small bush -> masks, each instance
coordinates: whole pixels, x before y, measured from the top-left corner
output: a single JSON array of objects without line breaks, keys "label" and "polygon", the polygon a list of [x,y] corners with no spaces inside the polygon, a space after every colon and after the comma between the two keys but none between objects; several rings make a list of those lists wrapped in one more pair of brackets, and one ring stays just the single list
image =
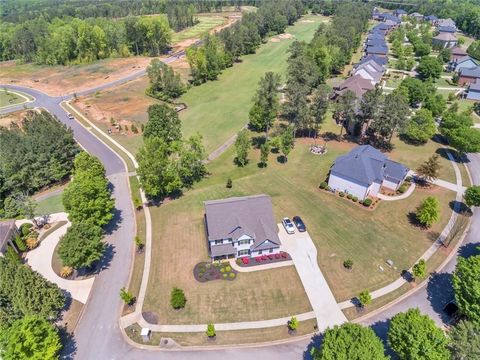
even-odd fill
[{"label": "small bush", "polygon": [[226,266],[225,269],[226,272],[230,272],[232,270],[231,267],[232,266]]},{"label": "small bush", "polygon": [[222,273],[224,273],[226,271],[225,268],[221,268],[220,271]]},{"label": "small bush", "polygon": [[131,128],[132,133],[137,134],[138,132],[138,128],[133,124],[132,123]]},{"label": "small bush", "polygon": [[351,269],[353,266],[353,261],[350,259],[348,259],[343,262],[343,266],[348,269]]},{"label": "small bush", "polygon": [[331,187],[329,186],[327,186],[325,190],[330,191],[331,191]]},{"label": "small bush", "polygon": [[344,192],[340,192],[339,195],[341,197],[345,197],[345,193]]},{"label": "small bush", "polygon": [[364,200],[363,203],[364,206],[368,207],[372,204],[372,200],[369,198],[368,198]]},{"label": "small bush", "polygon": [[322,182],[320,185],[320,188],[323,189],[327,189],[328,185],[326,182]]},{"label": "small bush", "polygon": [[228,276],[228,274],[226,273],[225,274],[224,272],[223,277],[225,280]]},{"label": "small bush", "polygon": [[175,309],[180,309],[185,307],[186,302],[186,298],[183,291],[181,289],[174,287],[171,292],[171,297],[170,302],[171,306]]},{"label": "small bush", "polygon": [[212,264],[209,263],[205,264],[205,268],[208,269],[212,268],[211,267],[211,265]]},{"label": "small bush", "polygon": [[231,279],[235,278],[236,274],[235,276],[235,273],[231,272],[229,275],[229,276]]},{"label": "small bush", "polygon": [[406,192],[407,188],[406,184],[403,184],[399,187],[398,192],[402,194]]},{"label": "small bush", "polygon": [[347,198],[351,200],[353,197],[353,195],[352,194],[348,194],[347,197]]},{"label": "small bush", "polygon": [[299,323],[298,319],[296,317],[292,317],[288,322],[288,326],[289,330],[293,331],[297,330]]},{"label": "small bush", "polygon": [[229,189],[233,187],[232,179],[230,178],[227,179],[226,188],[230,188]]},{"label": "small bush", "polygon": [[124,288],[121,288],[120,292],[120,296],[123,301],[128,305],[133,305],[136,299],[133,295]]},{"label": "small bush", "polygon": [[33,237],[30,237],[26,239],[26,245],[29,250],[35,249],[38,245],[39,244],[38,239]]},{"label": "small bush", "polygon": [[9,246],[7,246],[7,249],[5,254],[5,258],[6,258],[13,263],[17,264],[21,264],[21,258],[17,252],[15,251],[13,247]]},{"label": "small bush", "polygon": [[139,236],[135,236],[134,240],[136,245],[137,250],[140,251],[144,248],[144,242],[142,240]]},{"label": "small bush", "polygon": [[73,273],[73,268],[68,266],[63,266],[60,271],[60,275],[62,278],[66,278],[70,277]]},{"label": "small bush", "polygon": [[240,258],[238,258],[235,260],[237,265],[241,265],[242,261]]},{"label": "small bush", "polygon": [[21,225],[19,229],[20,233],[24,236],[27,236],[30,232],[33,226],[31,223],[25,223]]},{"label": "small bush", "polygon": [[21,236],[17,235],[14,240],[14,242],[17,248],[20,252],[24,252],[27,251],[27,247],[25,241]]},{"label": "small bush", "polygon": [[412,176],[407,176],[405,180],[405,182],[411,182],[413,180]]},{"label": "small bush", "polygon": [[215,328],[213,324],[208,324],[207,326],[206,335],[210,338],[212,338],[216,336],[216,333]]},{"label": "small bush", "polygon": [[358,197],[357,196],[353,196],[352,199],[353,202],[357,202],[358,201]]}]

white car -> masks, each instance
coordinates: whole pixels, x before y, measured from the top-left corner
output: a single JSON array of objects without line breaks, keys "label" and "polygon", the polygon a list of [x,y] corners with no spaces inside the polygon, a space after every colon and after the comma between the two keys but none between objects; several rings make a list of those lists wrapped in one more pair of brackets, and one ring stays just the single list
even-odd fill
[{"label": "white car", "polygon": [[67,113],[67,116],[68,118],[73,120],[74,118],[74,117],[71,113]]},{"label": "white car", "polygon": [[295,229],[294,225],[290,219],[286,217],[282,219],[282,223],[285,229],[288,234],[293,234],[295,233]]}]

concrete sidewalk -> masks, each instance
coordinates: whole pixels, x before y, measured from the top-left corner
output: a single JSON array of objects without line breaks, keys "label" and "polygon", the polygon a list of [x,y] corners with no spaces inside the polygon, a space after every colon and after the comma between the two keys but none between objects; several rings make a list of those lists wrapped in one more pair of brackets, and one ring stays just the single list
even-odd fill
[{"label": "concrete sidewalk", "polygon": [[72,297],[74,299],[84,304],[86,303],[95,279],[94,277],[83,280],[69,280],[62,278],[55,273],[52,268],[52,257],[55,249],[61,237],[65,234],[71,223],[67,223],[47,236],[40,244],[37,248],[27,253],[26,259],[31,268],[39,273],[49,281],[58,285],[62,289],[68,292]]},{"label": "concrete sidewalk", "polygon": [[264,264],[247,267],[242,267],[238,265],[237,264],[235,260],[236,259],[229,259],[230,264],[233,269],[239,272],[252,272],[277,268],[294,265],[293,261],[291,260],[287,260],[279,262],[268,264]]},{"label": "concrete sidewalk", "polygon": [[402,200],[407,198],[412,194],[415,189],[415,184],[413,181],[410,186],[405,193],[395,196],[389,196],[379,193],[377,195],[378,198],[385,201],[391,201]]},{"label": "concrete sidewalk", "polygon": [[316,318],[319,331],[323,331],[327,328],[347,322],[347,320],[337,303],[318,265],[317,258],[317,250],[312,240],[307,232],[297,232],[291,235],[287,234],[282,225],[278,223],[279,233],[279,237],[282,243],[282,249],[290,254],[310,302]]}]

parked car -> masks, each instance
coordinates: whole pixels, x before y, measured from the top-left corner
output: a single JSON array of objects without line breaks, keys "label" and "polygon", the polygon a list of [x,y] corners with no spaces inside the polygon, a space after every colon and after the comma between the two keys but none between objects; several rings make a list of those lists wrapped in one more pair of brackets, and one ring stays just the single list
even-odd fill
[{"label": "parked car", "polygon": [[74,119],[74,117],[71,113],[67,113],[67,117],[72,120]]},{"label": "parked car", "polygon": [[285,229],[288,234],[294,234],[295,230],[295,228],[292,222],[289,218],[286,217],[282,219],[282,223]]},{"label": "parked car", "polygon": [[293,219],[292,219],[295,225],[299,232],[304,232],[306,231],[306,227],[304,223],[300,217],[298,216],[294,216]]}]

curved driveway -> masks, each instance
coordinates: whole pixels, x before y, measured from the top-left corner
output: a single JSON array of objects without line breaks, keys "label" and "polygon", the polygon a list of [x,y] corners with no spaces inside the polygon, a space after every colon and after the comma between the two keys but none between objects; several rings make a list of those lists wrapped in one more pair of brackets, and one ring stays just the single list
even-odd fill
[{"label": "curved driveway", "polygon": [[[60,106],[61,100],[70,99],[71,95],[63,97],[51,97],[37,90],[2,84],[0,86],[22,91],[37,99],[27,107],[41,107],[46,109],[57,117],[60,121],[73,129],[75,139],[88,151],[99,158],[104,165],[113,189],[117,212],[105,240],[111,245],[102,271],[97,275],[87,306],[75,332],[75,339],[69,345],[68,350],[74,351],[74,357],[81,360],[100,359],[122,359],[213,360],[262,358],[262,360],[282,360],[301,359],[311,340],[303,339],[283,344],[245,348],[228,348],[212,351],[169,351],[141,350],[131,346],[123,340],[118,323],[122,307],[118,289],[126,285],[132,263],[133,241],[135,229],[135,220],[130,199],[128,184],[128,176],[122,160],[113,152],[75,120],[68,119],[65,112]],[[434,318],[439,324],[446,320],[441,310],[443,304],[451,295],[448,285],[449,273],[453,270],[456,262],[455,258],[448,263],[443,272],[433,277],[426,287],[374,317],[363,322],[374,327],[381,336],[385,334],[389,318],[397,312],[404,311],[411,307],[417,307]],[[465,244],[461,249],[462,255],[471,253],[473,248],[471,244],[479,241],[474,235],[480,233],[480,212],[476,211],[473,216],[471,228],[465,240]],[[470,171],[475,184],[480,184],[480,154],[470,154]],[[143,75],[144,70],[127,78],[109,83],[82,93],[87,94],[126,82]],[[24,108],[20,106],[0,110],[0,114]],[[166,62],[174,61],[176,57],[169,57]]]}]

